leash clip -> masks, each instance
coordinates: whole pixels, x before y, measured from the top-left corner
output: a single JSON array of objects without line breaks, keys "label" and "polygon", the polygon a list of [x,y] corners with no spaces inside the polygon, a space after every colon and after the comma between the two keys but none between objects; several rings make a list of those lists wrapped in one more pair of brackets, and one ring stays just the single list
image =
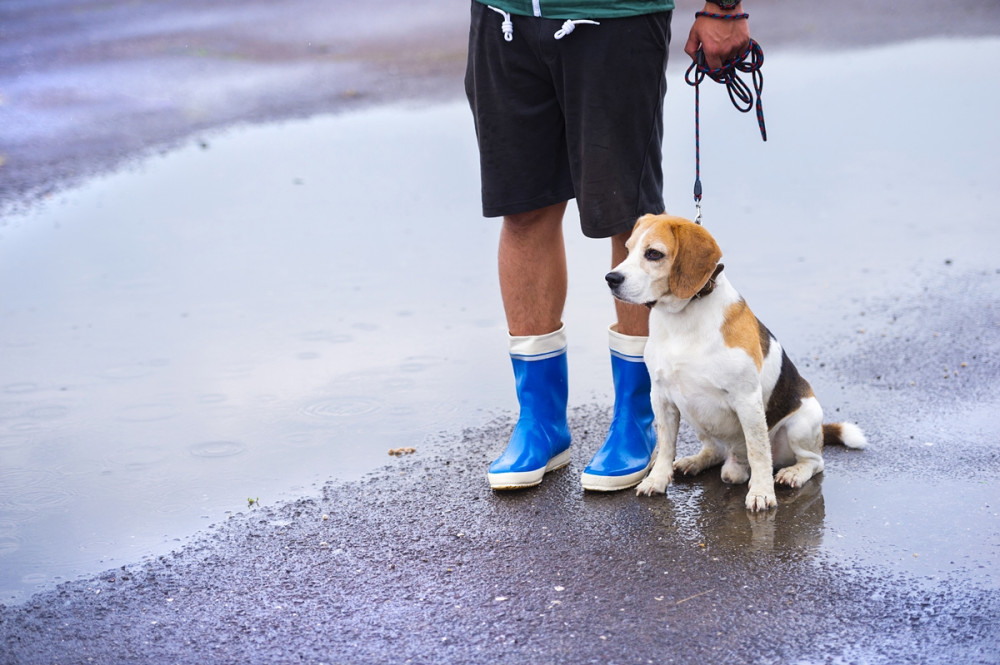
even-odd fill
[{"label": "leash clip", "polygon": [[696,177],[693,191],[696,210],[696,215],[694,221],[696,224],[701,225],[702,215],[701,200],[702,202],[702,185],[700,179],[700,158],[696,162],[699,166],[699,173]]}]

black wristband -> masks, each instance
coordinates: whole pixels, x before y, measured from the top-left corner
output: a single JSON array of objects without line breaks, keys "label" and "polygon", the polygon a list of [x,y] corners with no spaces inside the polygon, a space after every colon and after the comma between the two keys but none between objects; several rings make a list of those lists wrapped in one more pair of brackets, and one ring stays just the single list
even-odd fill
[{"label": "black wristband", "polygon": [[729,11],[733,9],[742,2],[739,0],[707,0],[710,2],[718,6],[724,10]]},{"label": "black wristband", "polygon": [[732,20],[749,19],[749,13],[729,14],[719,14],[701,11],[695,13],[695,18],[704,17],[726,20]]}]

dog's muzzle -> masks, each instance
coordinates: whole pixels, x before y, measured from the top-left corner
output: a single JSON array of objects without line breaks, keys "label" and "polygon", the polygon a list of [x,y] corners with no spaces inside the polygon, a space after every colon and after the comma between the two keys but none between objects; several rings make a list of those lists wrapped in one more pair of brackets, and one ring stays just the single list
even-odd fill
[{"label": "dog's muzzle", "polygon": [[[616,271],[613,271],[606,274],[605,278],[614,296],[626,302],[630,302],[632,301],[621,298],[619,293],[620,289],[626,278],[624,274]],[[655,304],[655,300],[644,304],[651,309]]]}]

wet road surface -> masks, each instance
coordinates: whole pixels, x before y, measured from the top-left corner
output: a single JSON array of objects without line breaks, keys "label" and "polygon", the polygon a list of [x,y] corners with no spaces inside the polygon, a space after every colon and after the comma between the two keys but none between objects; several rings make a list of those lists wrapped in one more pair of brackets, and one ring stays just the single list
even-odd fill
[{"label": "wet road surface", "polygon": [[[996,663],[1000,649],[1000,536],[996,386],[1000,357],[996,247],[995,131],[988,130],[992,93],[960,78],[947,85],[948,54],[987,61],[997,53],[996,41],[930,43],[837,55],[848,74],[802,83],[827,60],[776,55],[770,79],[772,140],[759,147],[749,118],[741,147],[762,161],[743,191],[707,199],[709,223],[721,240],[733,281],[790,351],[831,415],[861,423],[873,444],[867,451],[827,450],[825,474],[798,491],[780,490],[778,511],[758,518],[742,510],[743,488],[723,485],[715,472],[677,482],[664,498],[639,500],[628,492],[596,497],[579,491],[578,472],[601,442],[609,415],[602,331],[608,314],[587,286],[572,294],[567,319],[578,332],[574,346],[573,462],[533,491],[493,495],[482,475],[510,431],[511,417],[485,414],[509,396],[503,354],[486,351],[501,331],[491,272],[475,269],[496,247],[488,225],[469,230],[463,219],[475,216],[475,178],[443,171],[469,193],[451,197],[449,236],[471,250],[410,279],[423,294],[453,270],[470,276],[465,284],[426,300],[389,299],[388,315],[364,304],[369,294],[394,294],[388,283],[366,287],[361,274],[332,302],[323,302],[332,288],[302,253],[299,274],[270,276],[283,307],[235,292],[258,308],[221,312],[269,335],[268,318],[286,321],[297,341],[235,350],[215,368],[255,400],[204,391],[207,424],[257,411],[272,415],[229,438],[200,437],[189,468],[226,475],[225,465],[257,454],[252,444],[234,457],[223,444],[251,441],[254,429],[286,437],[287,466],[331,465],[289,411],[321,416],[309,429],[344,427],[326,416],[353,403],[363,437],[365,408],[338,389],[353,380],[366,398],[390,384],[398,411],[371,409],[369,427],[413,424],[404,407],[424,408],[421,390],[459,407],[433,412],[431,427],[377,441],[378,455],[393,441],[418,448],[361,479],[331,481],[299,498],[242,509],[168,554],[131,560],[0,608],[0,647],[4,662],[525,662],[848,662]],[[4,218],[5,266],[21,255],[25,264],[2,274],[5,290],[37,260],[54,262],[86,246],[81,239],[102,217],[129,222],[119,199],[191,190],[191,180],[171,181],[164,171],[195,172],[199,160],[266,154],[267,130],[212,140],[208,152],[196,147],[67,195],[60,209]],[[43,394],[68,375],[56,348],[82,339],[100,363],[116,357],[83,327],[66,336],[17,304],[4,313],[5,358],[3,454],[78,446],[57,427],[26,432],[19,408],[40,409],[27,422],[58,420],[51,401],[39,400],[22,377],[42,377]],[[237,250],[216,254],[220,268],[244,274],[264,242],[278,250],[273,269],[307,236],[317,249],[361,246],[364,237],[319,233],[324,193],[309,187],[329,165],[317,161],[313,171],[296,167],[275,175],[293,193],[272,203],[295,210],[305,220],[286,238],[266,234],[230,238]],[[165,266],[165,277],[136,269],[111,291],[131,290],[137,302],[166,303],[172,319],[146,312],[169,338],[200,339],[180,322],[185,298],[210,312],[218,303],[155,289],[162,280],[178,278],[185,266]],[[190,210],[207,206],[213,213],[180,225],[185,209],[169,211],[163,238],[185,250],[218,247],[220,240],[192,233],[204,217],[223,235],[236,228],[225,214],[263,226],[234,196],[213,203],[213,183]],[[392,134],[377,123],[426,125],[436,146],[461,131],[461,104],[375,114],[368,128],[344,121],[359,141]],[[816,132],[802,99],[823,99],[824,84],[850,90],[850,81],[897,83],[874,116],[854,105],[821,115],[829,132]],[[107,379],[118,389],[84,382],[76,410],[148,388],[122,364]],[[297,368],[322,358],[342,369],[342,384],[270,359],[277,370],[252,376],[259,347],[296,356]],[[571,236],[574,285],[603,274],[604,251]],[[156,340],[162,363],[143,366],[181,382],[191,370],[183,347]],[[440,206],[420,202],[437,184],[420,180],[401,197],[416,219],[431,219]],[[168,464],[132,448],[122,465],[147,480]],[[130,422],[149,433],[165,427],[154,402],[137,401]],[[364,361],[389,344],[402,319],[413,339],[384,364]],[[973,191],[959,224],[944,224],[959,182]],[[335,340],[345,351],[316,353],[314,345],[344,332],[337,324],[374,339]],[[911,27],[915,34],[982,34],[953,22]],[[355,313],[347,322],[308,318],[301,312],[324,307]],[[686,201],[689,173],[680,166],[669,200]],[[97,280],[72,292],[84,309],[104,303],[90,291]],[[467,170],[468,145],[458,141],[444,153]],[[426,354],[441,337],[470,354]],[[361,194],[337,219],[359,220],[366,211]],[[30,175],[46,186],[66,182],[40,166]],[[410,174],[444,167],[431,160],[401,164]],[[313,394],[311,403],[289,395],[302,377]],[[705,168],[718,169],[725,151],[709,146]],[[144,150],[166,136],[136,128]],[[336,122],[303,132],[306,141],[342,126]],[[937,66],[898,68],[926,53]],[[921,105],[923,82],[936,91],[935,104]],[[87,156],[84,171],[118,163]],[[38,333],[51,335],[36,353],[26,342]],[[23,302],[54,306],[30,288]],[[245,339],[217,321],[204,329]],[[397,138],[408,154],[434,152]],[[193,255],[187,266],[210,266],[212,258]],[[31,497],[2,500],[5,512]],[[706,118],[733,118],[721,105]],[[231,180],[258,183],[249,169]],[[685,428],[680,449],[696,445]],[[126,320],[93,316],[103,326]],[[107,239],[127,228],[110,223]],[[375,160],[360,172],[390,167]],[[124,332],[110,345],[132,344]],[[788,284],[790,255],[797,282]],[[905,110],[914,124],[895,122]],[[398,382],[409,370],[413,388]]]}]

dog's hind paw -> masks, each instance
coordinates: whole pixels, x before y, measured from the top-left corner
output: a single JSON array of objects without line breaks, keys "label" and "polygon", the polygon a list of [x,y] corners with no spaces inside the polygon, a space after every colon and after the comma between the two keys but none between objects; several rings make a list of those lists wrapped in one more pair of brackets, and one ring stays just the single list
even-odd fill
[{"label": "dog's hind paw", "polygon": [[698,475],[709,466],[700,455],[692,455],[675,461],[673,466],[675,472],[688,476]]},{"label": "dog's hind paw", "polygon": [[801,487],[815,475],[823,470],[823,462],[821,458],[816,459],[811,459],[802,461],[794,465],[780,469],[775,476],[775,483],[786,485],[792,488],[797,488]]},{"label": "dog's hind paw", "polygon": [[673,465],[674,471],[688,476],[698,475],[706,469],[716,465],[723,461],[724,457],[715,450],[704,446],[699,453],[676,460]]}]

